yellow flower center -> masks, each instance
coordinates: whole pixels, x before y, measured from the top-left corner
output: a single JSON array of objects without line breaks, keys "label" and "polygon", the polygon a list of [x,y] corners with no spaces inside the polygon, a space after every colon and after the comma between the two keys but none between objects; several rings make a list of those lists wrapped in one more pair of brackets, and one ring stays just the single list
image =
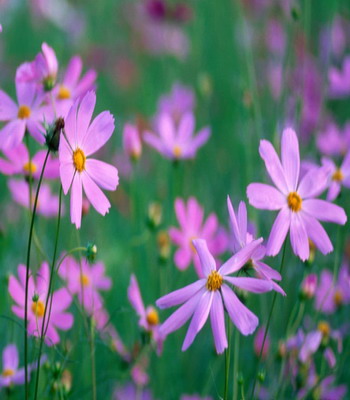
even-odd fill
[{"label": "yellow flower center", "polygon": [[339,306],[343,303],[343,294],[338,290],[336,290],[334,294],[334,295],[333,299],[336,305]]},{"label": "yellow flower center", "polygon": [[173,153],[176,158],[180,158],[182,154],[182,150],[180,146],[176,145],[175,145],[173,149]]},{"label": "yellow flower center", "polygon": [[37,170],[37,166],[31,161],[28,162],[23,165],[23,170],[27,173],[33,175]]},{"label": "yellow flower center", "polygon": [[148,324],[154,326],[159,324],[159,318],[158,314],[156,310],[152,308],[147,314],[146,319]]},{"label": "yellow flower center", "polygon": [[43,302],[39,300],[37,301],[33,301],[32,304],[31,309],[32,311],[37,317],[42,318],[44,314],[45,310],[45,306]]},{"label": "yellow flower center", "polygon": [[14,375],[15,373],[15,371],[13,369],[7,368],[5,369],[4,370],[2,374],[3,377],[9,377]]},{"label": "yellow flower center", "polygon": [[60,100],[70,99],[71,98],[71,94],[70,90],[66,87],[62,85],[61,85],[58,92],[57,98]]},{"label": "yellow flower center", "polygon": [[73,161],[75,168],[78,172],[82,172],[85,168],[85,165],[86,157],[83,151],[79,148],[75,150],[73,154]]},{"label": "yellow flower center", "polygon": [[20,119],[24,119],[29,118],[31,114],[31,110],[28,106],[24,105],[21,105],[18,110],[17,118],[18,117]]},{"label": "yellow flower center", "polygon": [[287,198],[287,202],[289,207],[293,212],[299,212],[302,206],[302,199],[298,193],[296,192],[290,192]]},{"label": "yellow flower center", "polygon": [[339,182],[343,180],[344,178],[344,176],[341,170],[339,169],[337,169],[334,173],[332,177],[332,180],[335,181]]},{"label": "yellow flower center", "polygon": [[325,321],[320,321],[318,325],[318,329],[322,334],[324,336],[329,336],[331,329],[329,324]]},{"label": "yellow flower center", "polygon": [[85,274],[81,274],[81,284],[84,286],[88,286],[90,284],[90,280],[88,276]]},{"label": "yellow flower center", "polygon": [[206,286],[209,291],[215,291],[221,288],[221,287],[223,280],[222,276],[215,270],[214,270],[208,275]]}]

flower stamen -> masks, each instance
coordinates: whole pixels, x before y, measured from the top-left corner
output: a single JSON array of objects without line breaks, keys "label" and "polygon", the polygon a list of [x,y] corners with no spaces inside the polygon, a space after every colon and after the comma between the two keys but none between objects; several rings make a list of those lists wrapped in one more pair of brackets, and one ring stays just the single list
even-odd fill
[{"label": "flower stamen", "polygon": [[210,291],[215,291],[221,288],[223,280],[222,276],[216,270],[212,270],[207,279],[206,288]]},{"label": "flower stamen", "polygon": [[153,308],[151,308],[149,312],[147,314],[146,319],[148,324],[152,326],[158,325],[159,323],[159,317],[157,311]]},{"label": "flower stamen", "polygon": [[17,118],[18,117],[20,119],[25,119],[29,118],[31,114],[31,110],[28,106],[24,105],[21,105],[18,110]]},{"label": "flower stamen", "polygon": [[65,86],[61,85],[59,88],[58,94],[57,97],[59,100],[63,100],[70,99],[71,97],[71,93],[69,89]]},{"label": "flower stamen", "polygon": [[14,375],[15,373],[15,371],[14,370],[10,368],[7,368],[3,370],[2,375],[4,377],[9,377]]},{"label": "flower stamen", "polygon": [[180,146],[179,145],[175,145],[173,149],[173,153],[176,158],[180,158],[182,154],[182,150]]},{"label": "flower stamen", "polygon": [[85,169],[85,165],[86,157],[83,151],[79,148],[78,148],[74,151],[73,156],[73,161],[75,169],[80,173]]},{"label": "flower stamen", "polygon": [[290,192],[287,198],[288,207],[294,212],[297,212],[301,210],[302,206],[302,199],[298,193],[296,192]]},{"label": "flower stamen", "polygon": [[39,300],[35,301],[33,301],[32,304],[31,308],[32,312],[36,315],[36,317],[42,318],[44,314],[45,310],[45,306],[43,302]]},{"label": "flower stamen", "polygon": [[23,169],[27,174],[31,174],[32,176],[37,170],[37,166],[31,161],[29,161],[23,165]]},{"label": "flower stamen", "polygon": [[332,180],[337,182],[341,182],[344,178],[344,176],[341,170],[342,169],[337,169],[334,173],[332,177]]}]

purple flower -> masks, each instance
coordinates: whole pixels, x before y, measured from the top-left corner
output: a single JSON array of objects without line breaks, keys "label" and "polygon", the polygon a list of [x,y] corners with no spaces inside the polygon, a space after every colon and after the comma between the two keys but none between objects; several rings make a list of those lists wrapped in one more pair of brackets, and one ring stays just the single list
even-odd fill
[{"label": "purple flower", "polygon": [[181,229],[173,227],[169,228],[169,235],[172,241],[179,247],[176,251],[174,257],[175,265],[181,270],[187,269],[192,261],[197,273],[201,279],[203,276],[199,258],[192,243],[193,239],[201,238],[206,240],[209,250],[215,257],[223,253],[227,247],[227,236],[223,229],[220,229],[217,216],[212,212],[204,222],[203,220],[204,212],[203,208],[194,197],[190,197],[186,204],[183,199],[177,198],[175,201],[175,212]]},{"label": "purple flower", "polygon": [[238,298],[228,283],[241,289],[257,293],[261,293],[272,290],[272,285],[270,281],[260,279],[240,277],[232,277],[228,275],[237,272],[251,258],[253,251],[260,245],[262,238],[252,242],[234,255],[217,270],[215,260],[209,251],[205,240],[197,239],[192,242],[199,256],[204,277],[185,287],[160,298],[156,303],[159,308],[167,308],[182,304],[180,308],[171,315],[160,327],[160,334],[164,337],[182,326],[192,317],[182,348],[183,352],[190,346],[210,315],[211,324],[217,353],[222,353],[227,347],[227,339],[225,330],[224,307],[233,323],[243,335],[248,335],[254,332],[258,324],[258,319]]},{"label": "purple flower", "polygon": [[[40,176],[46,154],[46,150],[39,150],[30,160],[28,151],[25,144],[21,143],[17,146],[7,150],[3,150],[6,159],[0,158],[0,172],[6,175],[23,175],[28,177],[31,172],[32,178],[38,179]],[[49,179],[55,179],[59,177],[59,166],[58,159],[54,158],[50,155],[49,155],[43,177]]]},{"label": "purple flower", "polygon": [[329,88],[329,96],[333,98],[338,98],[347,97],[350,93],[350,56],[347,56],[344,61],[341,69],[340,70],[335,67],[331,67],[328,72]]},{"label": "purple flower", "polygon": [[[49,218],[50,217],[54,217],[58,215],[59,205],[59,199],[57,195],[53,195],[51,192],[50,186],[44,183],[41,186],[38,198],[37,207],[37,213]],[[29,208],[30,202],[30,197],[32,202],[32,209],[34,202],[36,193],[36,189],[37,188],[33,187],[31,197],[29,191],[30,185],[24,180],[9,179],[8,184],[12,197],[17,203],[24,207]],[[64,206],[62,203],[61,208],[61,214],[65,213],[64,212]]]},{"label": "purple flower", "polygon": [[324,191],[327,185],[327,175],[324,168],[310,169],[304,177],[299,181],[300,160],[298,139],[294,130],[288,128],[283,131],[281,150],[281,162],[275,150],[270,142],[265,140],[261,140],[259,151],[268,172],[277,189],[269,185],[254,182],[247,187],[247,194],[250,204],[259,209],[280,210],[272,228],[267,245],[267,255],[274,256],[278,254],[289,230],[293,252],[304,261],[309,258],[309,237],[324,255],[334,250],[332,244],[326,232],[318,220],[343,224],[348,220],[343,209],[336,205],[320,199],[314,199]]},{"label": "purple flower", "polygon": [[194,158],[198,149],[206,143],[210,136],[210,128],[208,127],[203,128],[196,136],[194,136],[195,120],[193,113],[189,112],[182,116],[177,126],[169,114],[162,114],[157,120],[156,134],[149,132],[145,132],[144,137],[145,142],[167,158],[172,160],[187,159]]},{"label": "purple flower", "polygon": [[153,400],[153,397],[150,391],[151,390],[139,388],[134,384],[132,383],[125,384],[127,385],[117,387],[114,392],[113,397],[114,400]]},{"label": "purple flower", "polygon": [[112,282],[110,278],[105,275],[105,266],[101,261],[91,265],[86,259],[77,262],[73,257],[66,257],[62,263],[59,270],[59,274],[67,283],[67,288],[71,294],[77,294],[80,303],[88,313],[92,313],[102,307],[103,303],[99,290],[107,291],[111,288]]},{"label": "purple flower", "polygon": [[342,186],[350,188],[350,150],[339,167],[337,167],[333,160],[325,157],[322,158],[322,164],[326,169],[328,174],[329,180],[329,187],[327,195],[327,200],[331,201],[335,200],[338,196],[341,190]]},{"label": "purple flower", "polygon": [[[240,202],[237,216],[237,218],[230,199],[228,195],[227,203],[230,219],[230,224],[233,234],[234,249],[236,252],[243,248],[254,240],[254,237],[247,230],[248,223],[246,206],[244,202]],[[281,287],[272,280],[276,280],[280,281],[281,277],[280,273],[261,261],[265,257],[266,250],[264,246],[260,245],[252,254],[252,256],[245,268],[249,271],[249,267],[253,269],[258,278],[268,280],[272,283],[274,290],[275,290],[285,296],[285,293]]]},{"label": "purple flower", "polygon": [[317,137],[316,141],[318,149],[325,155],[331,156],[345,154],[347,153],[350,146],[350,123],[347,123],[344,127],[342,131],[337,125],[333,123],[329,123],[326,127]]},{"label": "purple flower", "polygon": [[25,380],[25,373],[24,368],[18,368],[19,364],[19,359],[18,352],[17,348],[15,344],[10,344],[5,347],[3,351],[2,358],[2,372],[0,375],[0,387],[8,387],[14,385],[19,385],[24,384]]},{"label": "purple flower", "polygon": [[110,206],[110,202],[101,190],[100,187],[106,190],[115,190],[119,181],[117,169],[113,166],[99,160],[87,158],[100,149],[110,138],[114,130],[114,117],[107,111],[102,112],[91,122],[92,115],[95,107],[96,97],[95,92],[88,92],[81,101],[76,100],[67,117],[65,123],[65,135],[61,135],[59,148],[60,174],[63,190],[66,195],[71,188],[71,222],[75,224],[80,229],[82,212],[82,189],[83,189],[90,203],[100,214],[105,215],[109,210]]},{"label": "purple flower", "polygon": [[[28,290],[28,333],[38,337],[41,335],[43,320],[50,276],[49,266],[47,262],[43,262],[36,276],[36,280],[30,271]],[[66,311],[72,301],[72,297],[64,287],[54,292],[52,296],[52,305],[50,317],[48,311],[45,323],[47,328],[45,339],[46,344],[50,346],[59,343],[60,339],[57,329],[64,330],[68,330],[72,327],[74,319],[72,314]],[[19,318],[24,319],[25,307],[25,297],[26,267],[23,265],[18,265],[18,274],[19,280],[12,275],[9,278],[9,286],[8,288],[10,295],[16,304],[12,306],[12,310]]]},{"label": "purple flower", "polygon": [[41,107],[43,97],[39,95],[35,84],[23,83],[18,82],[17,78],[20,68],[16,72],[16,91],[18,103],[17,105],[4,91],[0,90],[0,102],[1,106],[0,111],[0,121],[5,121],[6,123],[4,127],[0,130],[0,134],[2,138],[1,143],[1,149],[4,150],[10,149],[19,145],[23,138],[26,130],[41,144],[43,144],[45,140],[44,135],[44,129],[42,125],[43,117]]}]

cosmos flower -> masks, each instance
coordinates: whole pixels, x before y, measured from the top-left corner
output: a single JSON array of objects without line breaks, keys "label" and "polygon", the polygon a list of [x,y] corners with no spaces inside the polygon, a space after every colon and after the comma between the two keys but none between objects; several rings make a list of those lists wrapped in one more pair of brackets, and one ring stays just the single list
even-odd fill
[{"label": "cosmos flower", "polygon": [[103,305],[103,301],[99,292],[101,290],[105,291],[110,289],[112,285],[111,279],[105,275],[105,265],[101,262],[90,264],[86,259],[82,259],[80,262],[69,256],[63,260],[59,270],[59,275],[67,282],[67,288],[72,295],[77,294],[79,302],[87,312],[91,314],[96,310],[100,309]]},{"label": "cosmos flower", "polygon": [[261,140],[259,151],[268,172],[277,189],[267,184],[255,183],[250,184],[247,189],[247,194],[250,204],[259,209],[280,210],[271,230],[267,245],[267,255],[277,256],[289,230],[293,252],[304,261],[309,258],[309,237],[324,255],[334,250],[332,244],[326,232],[318,220],[337,223],[343,225],[347,220],[346,214],[342,208],[336,205],[320,199],[314,199],[324,191],[327,185],[327,175],[324,168],[311,169],[299,182],[300,159],[298,139],[294,130],[288,128],[283,131],[281,149],[282,163],[270,141]]},{"label": "cosmos flower", "polygon": [[141,294],[137,280],[135,275],[131,274],[130,283],[128,289],[128,297],[129,301],[135,310],[139,317],[139,326],[142,327],[145,331],[150,332],[154,340],[157,345],[157,353],[160,354],[162,350],[163,343],[163,339],[159,332],[159,318],[157,310],[151,306],[145,307],[142,299]]},{"label": "cosmos flower", "polygon": [[[2,138],[0,148],[4,150],[10,149],[19,145],[23,138],[26,130],[41,144],[43,144],[45,140],[44,135],[44,129],[42,124],[43,120],[41,105],[43,98],[38,92],[35,84],[21,83],[16,80],[16,91],[18,104],[15,103],[4,91],[0,90],[0,102],[1,106],[0,111],[0,121],[5,121],[6,123],[0,131],[0,134]],[[16,75],[17,78],[19,70],[18,68]]]},{"label": "cosmos flower", "polygon": [[75,224],[80,229],[82,212],[82,194],[83,188],[88,200],[91,204],[100,214],[105,215],[109,210],[110,206],[110,202],[101,190],[100,187],[107,190],[115,190],[119,181],[117,169],[113,166],[106,163],[89,157],[103,146],[110,138],[114,130],[114,117],[107,111],[102,112],[91,122],[92,115],[95,107],[96,97],[95,92],[88,92],[81,101],[79,99],[75,101],[65,121],[65,134],[61,135],[59,148],[60,174],[63,190],[66,195],[71,189],[71,198],[70,202],[71,216],[71,222]]},{"label": "cosmos flower", "polygon": [[340,193],[342,186],[350,188],[350,150],[339,167],[335,164],[333,160],[325,157],[322,158],[322,164],[326,169],[328,174],[329,180],[329,186],[327,196],[327,201],[332,201],[336,199]]},{"label": "cosmos flower", "polygon": [[24,384],[25,380],[25,373],[24,368],[18,368],[19,364],[19,357],[17,348],[15,344],[9,344],[4,348],[2,358],[2,372],[0,375],[0,387],[8,387],[14,385],[19,385]]},{"label": "cosmos flower", "polygon": [[325,155],[330,156],[345,155],[348,151],[350,147],[350,124],[348,121],[345,125],[341,130],[335,123],[329,123],[318,135],[316,141],[317,146],[321,153]]},{"label": "cosmos flower", "polygon": [[192,240],[198,238],[205,239],[210,251],[215,257],[223,253],[227,247],[227,236],[223,229],[220,229],[217,216],[212,212],[204,222],[203,220],[204,212],[203,208],[194,197],[190,197],[186,204],[183,199],[179,198],[175,199],[175,211],[180,228],[171,227],[169,230],[169,235],[172,241],[179,247],[176,251],[174,257],[175,265],[181,270],[187,269],[192,261],[199,277],[203,277],[201,268],[199,258],[192,244]]},{"label": "cosmos flower", "polygon": [[194,113],[188,112],[181,117],[181,119],[177,127],[174,121],[169,114],[162,114],[157,120],[156,134],[149,132],[145,132],[144,137],[144,141],[149,145],[154,148],[165,157],[172,160],[187,159],[194,158],[198,149],[206,143],[210,136],[210,130],[209,126],[204,128],[194,137],[195,121]]},{"label": "cosmos flower", "polygon": [[315,294],[315,308],[327,314],[331,314],[335,312],[341,305],[350,303],[350,271],[348,266],[345,262],[341,268],[339,272],[339,276],[337,281],[333,285],[333,274],[330,270],[326,269],[323,270],[320,277],[319,284],[317,287]]},{"label": "cosmos flower", "polygon": [[[40,337],[41,335],[44,314],[50,276],[49,266],[47,262],[43,262],[34,280],[33,274],[30,271],[28,290],[28,334]],[[57,329],[66,331],[72,327],[74,319],[72,314],[66,311],[72,302],[72,298],[65,287],[53,292],[52,298],[52,306],[50,316],[47,311],[45,324],[47,328],[45,339],[45,343],[49,346],[59,343],[60,339]],[[18,267],[18,273],[19,281],[13,274],[9,278],[9,285],[8,287],[9,293],[15,303],[12,307],[13,314],[24,320],[25,308],[25,295],[26,267],[21,264]]]},{"label": "cosmos flower", "polygon": [[330,97],[334,98],[338,98],[347,97],[350,93],[350,57],[348,56],[344,59],[343,64],[341,69],[337,69],[336,67],[331,67],[328,72],[329,88],[329,93]]},{"label": "cosmos flower", "polygon": [[[40,188],[37,205],[36,211],[37,213],[46,217],[54,217],[58,215],[59,207],[59,198],[57,195],[53,195],[49,185],[43,183]],[[29,208],[30,200],[29,184],[24,180],[9,179],[8,184],[12,197],[17,203],[24,207]],[[34,202],[36,193],[36,188],[33,186],[32,191],[31,200],[33,206]],[[64,206],[62,203],[61,208],[61,215],[65,214],[64,213]]]},{"label": "cosmos flower", "polygon": [[128,123],[124,125],[123,134],[123,147],[125,152],[130,158],[134,160],[138,160],[140,158],[142,151],[142,144],[140,136],[137,127],[138,126]]},{"label": "cosmos flower", "polygon": [[[34,179],[38,179],[40,176],[47,150],[39,150],[30,160],[28,150],[24,144],[20,143],[17,147],[2,151],[6,158],[0,158],[0,172],[6,175],[23,175],[27,177],[30,173]],[[55,179],[59,177],[59,164],[58,159],[54,158],[50,154],[48,158],[44,172],[43,177],[47,179]]]},{"label": "cosmos flower", "polygon": [[230,277],[229,275],[240,270],[251,257],[253,252],[261,243],[262,239],[251,242],[217,269],[215,261],[209,251],[205,240],[197,239],[192,242],[200,258],[204,278],[160,298],[156,303],[159,308],[167,308],[182,304],[180,308],[171,315],[160,327],[160,333],[164,337],[182,326],[192,317],[182,348],[183,352],[190,346],[210,315],[211,324],[217,353],[222,353],[228,345],[225,329],[224,307],[232,322],[243,335],[248,335],[254,332],[258,324],[258,318],[242,303],[234,292],[227,284],[230,284],[241,289],[255,293],[261,293],[272,290],[272,285],[270,281],[261,279],[240,277]]},{"label": "cosmos flower", "polygon": [[[254,240],[254,236],[248,232],[247,227],[248,226],[247,211],[245,203],[241,201],[239,205],[237,216],[237,218],[230,199],[228,195],[227,199],[227,203],[230,219],[230,224],[233,234],[234,249],[236,252],[243,248]],[[253,253],[251,258],[245,267],[248,273],[252,267],[258,278],[270,280],[275,290],[285,296],[285,293],[281,287],[272,280],[281,281],[281,274],[260,260],[262,260],[265,256],[266,250],[264,246],[260,245]]]},{"label": "cosmos flower", "polygon": [[123,386],[118,386],[115,390],[113,396],[113,400],[153,400],[154,396],[153,398],[151,391],[148,389],[141,388],[136,386],[135,384],[130,382],[131,383],[128,383]]}]

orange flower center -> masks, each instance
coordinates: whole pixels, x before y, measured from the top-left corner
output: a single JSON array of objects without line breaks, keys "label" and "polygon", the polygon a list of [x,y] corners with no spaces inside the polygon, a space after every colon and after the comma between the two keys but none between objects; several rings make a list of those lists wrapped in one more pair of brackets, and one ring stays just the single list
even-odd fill
[{"label": "orange flower center", "polygon": [[78,172],[82,172],[85,168],[85,165],[86,157],[83,151],[79,148],[75,150],[73,154],[73,161],[75,168]]},{"label": "orange flower center", "polygon": [[37,170],[37,166],[31,161],[28,162],[23,165],[23,170],[27,173],[33,175]]},{"label": "orange flower center", "polygon": [[341,170],[339,169],[337,169],[334,173],[332,177],[333,182],[334,181],[341,182],[344,178],[344,176]]},{"label": "orange flower center", "polygon": [[44,314],[45,310],[45,306],[43,302],[39,300],[37,301],[33,301],[32,304],[31,309],[32,311],[37,317],[42,318]]},{"label": "orange flower center", "polygon": [[15,373],[15,371],[13,369],[7,368],[5,369],[4,370],[2,374],[3,377],[9,377],[14,375]]},{"label": "orange flower center", "polygon": [[17,115],[19,119],[25,119],[29,118],[31,114],[31,110],[28,106],[24,105],[21,105],[18,110],[18,114]]},{"label": "orange flower center", "polygon": [[287,202],[289,207],[293,212],[299,212],[302,206],[302,199],[298,193],[296,192],[290,192],[287,198]]},{"label": "orange flower center", "polygon": [[81,274],[81,284],[84,286],[89,286],[90,282],[90,281],[89,277],[85,274]]},{"label": "orange flower center", "polygon": [[221,288],[223,280],[222,276],[215,270],[214,270],[208,275],[206,286],[209,291],[215,291]]},{"label": "orange flower center", "polygon": [[339,306],[343,303],[343,297],[342,293],[338,290],[336,290],[334,294],[334,298],[333,298],[336,305]]},{"label": "orange flower center", "polygon": [[320,321],[318,325],[318,329],[322,334],[324,336],[329,336],[330,334],[331,329],[329,324],[325,321]]},{"label": "orange flower center", "polygon": [[180,158],[182,154],[182,150],[180,146],[179,145],[175,145],[173,149],[173,153],[176,158]]},{"label": "orange flower center", "polygon": [[159,318],[158,314],[156,310],[152,308],[147,314],[146,319],[148,324],[152,326],[158,325],[159,323]]},{"label": "orange flower center", "polygon": [[69,99],[71,98],[71,94],[70,90],[66,87],[62,85],[61,85],[58,92],[57,98],[60,100],[64,100]]}]

